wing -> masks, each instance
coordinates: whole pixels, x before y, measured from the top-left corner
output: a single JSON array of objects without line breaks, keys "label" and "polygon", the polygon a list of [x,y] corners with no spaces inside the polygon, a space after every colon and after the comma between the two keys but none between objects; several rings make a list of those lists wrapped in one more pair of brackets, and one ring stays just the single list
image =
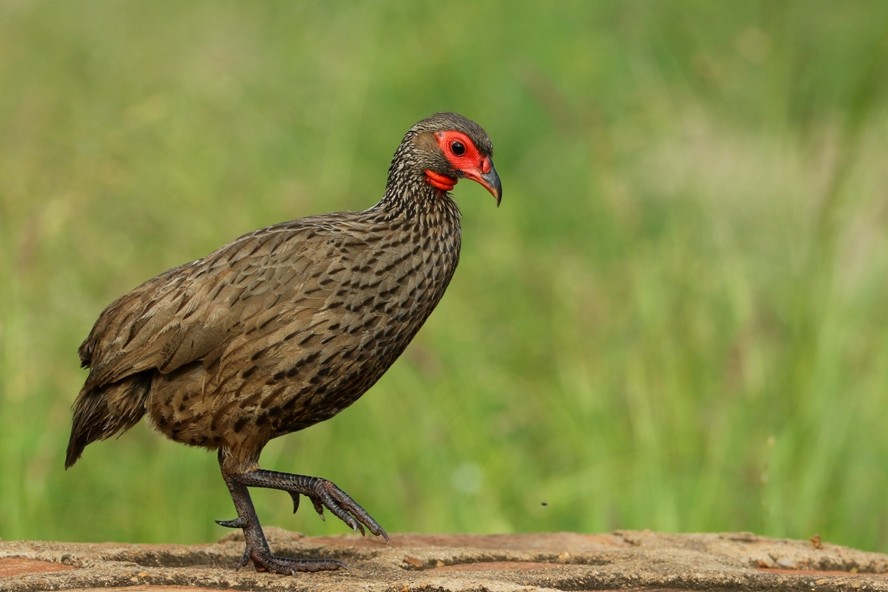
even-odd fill
[{"label": "wing", "polygon": [[338,285],[329,279],[337,270],[348,266],[363,250],[352,234],[337,231],[336,217],[328,216],[321,218],[308,218],[270,227],[242,237],[202,259],[170,270],[146,282],[109,305],[103,312],[79,351],[82,363],[92,369],[83,389],[97,388],[151,368],[165,374],[197,361],[208,365],[221,356],[232,339],[241,334],[263,328],[276,318],[291,323],[303,318],[307,321],[321,308]]}]

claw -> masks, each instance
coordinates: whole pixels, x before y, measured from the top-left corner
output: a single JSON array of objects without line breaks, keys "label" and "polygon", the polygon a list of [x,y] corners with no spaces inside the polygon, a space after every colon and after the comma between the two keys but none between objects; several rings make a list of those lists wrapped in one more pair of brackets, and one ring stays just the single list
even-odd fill
[{"label": "claw", "polygon": [[315,498],[310,498],[313,504],[315,510],[320,517],[322,521],[326,521],[324,513],[324,504],[319,500]]},{"label": "claw", "polygon": [[298,510],[300,502],[300,494],[295,492],[288,492],[291,496],[293,503],[293,513],[295,514]]},{"label": "claw", "polygon": [[245,567],[250,561],[250,554],[248,549],[245,549],[244,553],[236,569],[238,571]]},{"label": "claw", "polygon": [[247,521],[241,517],[230,520],[214,520],[218,525],[229,528],[243,528],[247,525]]}]

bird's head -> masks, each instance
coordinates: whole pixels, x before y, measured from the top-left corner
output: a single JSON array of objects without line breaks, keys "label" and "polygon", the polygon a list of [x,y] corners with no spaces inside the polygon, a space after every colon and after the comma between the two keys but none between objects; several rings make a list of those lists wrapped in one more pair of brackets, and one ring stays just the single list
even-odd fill
[{"label": "bird's head", "polygon": [[502,195],[502,186],[492,160],[492,144],[486,132],[476,123],[458,114],[445,112],[436,114],[415,124],[408,133],[404,143],[411,147],[417,171],[422,173],[425,183],[438,190],[446,192],[453,189],[460,177],[470,179],[478,183],[491,193],[499,206]]}]

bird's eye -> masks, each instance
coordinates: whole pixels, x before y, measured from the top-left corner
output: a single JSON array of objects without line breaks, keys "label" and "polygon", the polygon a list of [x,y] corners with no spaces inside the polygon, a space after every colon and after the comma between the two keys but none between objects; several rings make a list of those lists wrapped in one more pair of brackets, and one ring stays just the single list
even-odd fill
[{"label": "bird's eye", "polygon": [[453,141],[450,146],[452,153],[457,156],[461,156],[465,154],[466,150],[465,146],[462,142],[458,141]]}]

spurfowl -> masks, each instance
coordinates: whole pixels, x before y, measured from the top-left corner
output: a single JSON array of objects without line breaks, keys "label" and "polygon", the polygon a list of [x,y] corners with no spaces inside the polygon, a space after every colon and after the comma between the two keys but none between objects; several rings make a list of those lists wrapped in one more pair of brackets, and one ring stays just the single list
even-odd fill
[{"label": "spurfowl", "polygon": [[156,429],[174,441],[218,450],[218,460],[239,517],[218,524],[243,530],[247,545],[241,566],[252,560],[257,570],[285,573],[337,569],[342,563],[327,559],[296,559],[272,555],[248,493],[249,486],[287,491],[298,508],[300,494],[309,498],[319,515],[326,508],[356,531],[367,530],[388,540],[385,530],[347,494],[327,479],[259,469],[260,452],[269,440],[331,418],[365,393],[402,353],[441,298],[457,266],[460,247],[459,211],[447,192],[463,177],[480,183],[500,202],[502,185],[492,162],[492,144],[483,128],[455,113],[439,113],[415,124],[404,137],[393,158],[384,195],[376,205],[364,211],[320,215],[274,225],[243,236],[203,258],[162,273],[114,301],[104,310],[78,352],[83,366],[91,369],[75,403],[65,468],[75,464],[87,444],[129,429],[147,412]]}]

